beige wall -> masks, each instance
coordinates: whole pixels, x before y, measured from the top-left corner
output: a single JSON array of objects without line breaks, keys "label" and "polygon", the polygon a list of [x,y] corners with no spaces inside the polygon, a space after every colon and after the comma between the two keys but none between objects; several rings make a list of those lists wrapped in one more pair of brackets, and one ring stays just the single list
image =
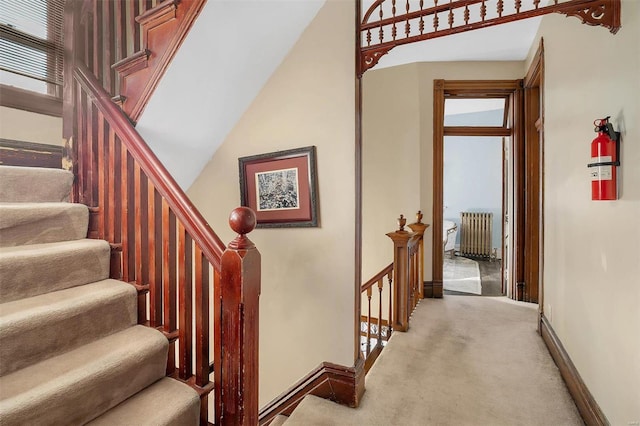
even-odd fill
[{"label": "beige wall", "polygon": [[33,142],[54,145],[65,145],[62,136],[62,118],[49,116],[6,107],[0,107],[0,138],[29,142]]},{"label": "beige wall", "polygon": [[[612,425],[629,425],[640,420],[640,100],[640,3],[635,0],[624,0],[622,6],[622,29],[614,37],[605,28],[582,25],[574,18],[551,15],[543,19],[539,32],[544,38],[545,57],[544,198],[544,311],[587,386]],[[590,180],[586,166],[590,159],[590,143],[594,136],[592,120],[611,114],[614,127],[622,132],[622,146],[620,174],[620,200],[611,202],[591,201]]]},{"label": "beige wall", "polygon": [[420,208],[420,100],[416,89],[418,82],[418,64],[407,65],[366,72],[363,78],[363,211],[363,281],[367,280],[393,261],[393,244],[386,234],[397,229],[396,219],[403,213],[407,219],[407,223],[414,222],[415,214]]},{"label": "beige wall", "polygon": [[[367,71],[364,76],[363,87],[363,275],[365,279],[392,261],[391,245],[384,234],[392,230],[399,213],[404,213],[412,223],[416,209],[422,209],[424,215],[423,223],[432,224],[432,213],[433,159],[432,155],[433,133],[433,79],[461,80],[482,79],[516,79],[524,77],[524,64],[520,61],[510,62],[442,62],[413,64],[385,69]],[[431,227],[425,232],[425,280],[432,280],[431,244],[432,238]]]},{"label": "beige wall", "polygon": [[354,337],[353,307],[354,303],[355,170],[354,143],[355,128],[354,7],[353,1],[329,1],[323,7],[189,190],[189,195],[224,241],[229,241],[234,237],[227,224],[228,213],[240,203],[238,176],[238,157],[312,145],[317,146],[320,227],[291,229],[257,229],[249,235],[262,253],[262,290],[260,308],[260,404],[263,405],[288,388],[324,360],[348,366],[353,365]]}]

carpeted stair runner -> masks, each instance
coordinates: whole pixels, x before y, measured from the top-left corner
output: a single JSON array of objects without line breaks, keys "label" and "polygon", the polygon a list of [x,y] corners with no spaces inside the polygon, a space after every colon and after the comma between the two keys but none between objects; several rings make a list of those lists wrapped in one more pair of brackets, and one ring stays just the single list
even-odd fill
[{"label": "carpeted stair runner", "polygon": [[87,239],[88,208],[84,205],[68,203],[73,177],[70,173],[59,170],[0,166],[0,425],[85,424],[89,422],[102,425],[197,425],[199,420],[200,400],[196,392],[187,385],[165,377],[168,349],[167,339],[157,330],[137,325],[137,291],[130,284],[108,279],[110,248],[107,242]]}]

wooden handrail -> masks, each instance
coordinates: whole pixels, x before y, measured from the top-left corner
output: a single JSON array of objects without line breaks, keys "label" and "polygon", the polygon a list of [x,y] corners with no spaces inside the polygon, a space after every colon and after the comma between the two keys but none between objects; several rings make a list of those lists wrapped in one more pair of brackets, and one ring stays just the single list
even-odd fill
[{"label": "wooden handrail", "polygon": [[112,102],[111,97],[84,64],[78,63],[74,73],[75,78],[93,100],[112,127],[118,134],[122,135],[121,139],[134,159],[139,163],[141,169],[151,181],[156,189],[166,200],[172,210],[196,243],[201,249],[204,255],[216,270],[220,270],[220,259],[226,247],[177,183],[151,150],[120,109]]},{"label": "wooden handrail", "polygon": [[361,292],[363,292],[374,285],[375,284],[381,279],[383,278],[391,272],[393,271],[393,262],[386,267],[384,268],[373,277],[365,283],[361,285]]}]

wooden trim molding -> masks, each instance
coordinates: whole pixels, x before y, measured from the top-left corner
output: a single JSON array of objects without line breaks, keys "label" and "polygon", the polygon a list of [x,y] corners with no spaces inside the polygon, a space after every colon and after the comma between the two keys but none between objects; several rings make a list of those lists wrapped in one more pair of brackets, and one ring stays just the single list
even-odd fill
[{"label": "wooden trim molding", "polygon": [[57,117],[62,117],[62,99],[54,96],[39,93],[5,85],[0,85],[0,106],[22,110]]},{"label": "wooden trim molding", "polygon": [[37,143],[27,142],[0,138],[0,165],[35,167],[62,168],[63,147],[59,146]]},{"label": "wooden trim molding", "polygon": [[364,385],[365,370],[363,360],[359,358],[354,367],[347,367],[327,362],[321,364],[286,391],[277,397],[259,411],[259,422],[261,426],[268,425],[278,415],[289,416],[306,395],[312,395],[327,399],[353,408],[358,407],[365,390]]},{"label": "wooden trim molding", "polygon": [[581,378],[579,373],[548,320],[544,315],[541,315],[539,327],[542,338],[555,362],[558,367],[572,397],[586,425],[600,425],[605,426],[610,424],[592,395],[586,385]]}]

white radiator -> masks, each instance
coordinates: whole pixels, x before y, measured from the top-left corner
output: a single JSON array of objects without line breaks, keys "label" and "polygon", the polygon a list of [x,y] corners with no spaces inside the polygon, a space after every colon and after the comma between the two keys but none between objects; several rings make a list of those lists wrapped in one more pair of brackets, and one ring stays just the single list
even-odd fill
[{"label": "white radiator", "polygon": [[492,235],[493,213],[481,213],[461,212],[461,238],[460,251],[461,255],[465,255],[490,258],[492,253]]}]

